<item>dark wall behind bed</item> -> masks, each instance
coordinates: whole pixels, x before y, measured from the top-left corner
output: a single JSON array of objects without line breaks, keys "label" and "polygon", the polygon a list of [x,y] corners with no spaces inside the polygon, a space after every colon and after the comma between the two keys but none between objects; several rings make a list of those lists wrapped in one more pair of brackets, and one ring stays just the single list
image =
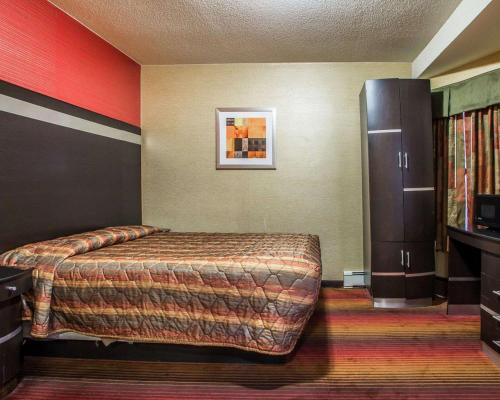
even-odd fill
[{"label": "dark wall behind bed", "polygon": [[141,189],[140,172],[141,150],[140,121],[140,80],[141,66],[46,0],[1,1],[0,16],[2,23],[0,66],[0,252],[27,243],[111,225],[136,224],[141,222]]},{"label": "dark wall behind bed", "polygon": [[133,126],[12,85],[5,82],[0,82],[0,200],[0,252],[31,242],[112,225],[141,223],[141,185],[140,170],[141,160],[140,129]]}]

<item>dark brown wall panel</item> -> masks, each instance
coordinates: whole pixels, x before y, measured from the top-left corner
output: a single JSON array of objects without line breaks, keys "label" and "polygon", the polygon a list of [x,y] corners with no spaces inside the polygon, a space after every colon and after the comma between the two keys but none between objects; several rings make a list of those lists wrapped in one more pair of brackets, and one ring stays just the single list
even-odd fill
[{"label": "dark brown wall panel", "polygon": [[0,112],[0,207],[0,253],[26,243],[113,225],[141,223],[141,182],[140,173],[141,151],[140,145],[80,131],[5,112]]}]

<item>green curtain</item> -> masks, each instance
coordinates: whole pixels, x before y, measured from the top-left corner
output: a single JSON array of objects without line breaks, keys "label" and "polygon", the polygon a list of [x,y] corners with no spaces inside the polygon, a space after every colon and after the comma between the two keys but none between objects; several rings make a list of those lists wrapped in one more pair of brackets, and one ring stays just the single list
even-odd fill
[{"label": "green curtain", "polygon": [[441,118],[459,114],[459,113],[481,109],[500,103],[500,69],[495,70],[455,84],[439,88],[433,90],[432,97],[433,118]]},{"label": "green curtain", "polygon": [[500,69],[496,70],[450,86],[449,95],[449,115],[454,115],[462,112],[476,110],[500,103]]}]

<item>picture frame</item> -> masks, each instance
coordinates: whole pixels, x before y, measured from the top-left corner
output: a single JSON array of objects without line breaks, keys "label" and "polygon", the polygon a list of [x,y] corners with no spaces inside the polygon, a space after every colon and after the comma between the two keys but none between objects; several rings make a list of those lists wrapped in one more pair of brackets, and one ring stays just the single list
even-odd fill
[{"label": "picture frame", "polygon": [[216,108],[216,169],[262,169],[272,170],[276,169],[276,108]]}]

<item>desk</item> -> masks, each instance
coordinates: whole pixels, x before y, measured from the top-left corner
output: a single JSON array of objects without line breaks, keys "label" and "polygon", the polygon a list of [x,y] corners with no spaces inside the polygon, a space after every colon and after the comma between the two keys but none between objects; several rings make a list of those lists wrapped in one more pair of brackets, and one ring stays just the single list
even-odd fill
[{"label": "desk", "polygon": [[478,229],[464,229],[448,226],[449,246],[449,255],[448,264],[449,268],[448,291],[448,314],[479,314],[481,318],[481,337],[483,350],[500,366],[500,234]]}]

